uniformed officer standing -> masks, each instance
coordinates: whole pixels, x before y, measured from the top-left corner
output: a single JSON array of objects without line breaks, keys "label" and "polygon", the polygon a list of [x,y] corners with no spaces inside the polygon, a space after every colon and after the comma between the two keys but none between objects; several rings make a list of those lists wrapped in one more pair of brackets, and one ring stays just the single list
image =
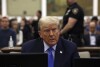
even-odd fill
[{"label": "uniformed officer standing", "polygon": [[83,33],[84,29],[83,25],[84,19],[84,13],[82,8],[77,4],[75,0],[66,0],[67,3],[69,7],[67,9],[63,17],[63,27],[61,31],[61,35],[63,35],[63,37],[67,39],[76,43],[78,45],[76,46],[81,46],[82,44],[82,36],[84,32]]}]

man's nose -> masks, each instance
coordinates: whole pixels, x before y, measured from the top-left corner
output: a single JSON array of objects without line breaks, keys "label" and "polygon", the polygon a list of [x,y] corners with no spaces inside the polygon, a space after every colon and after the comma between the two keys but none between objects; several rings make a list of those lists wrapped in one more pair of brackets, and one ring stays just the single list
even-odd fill
[{"label": "man's nose", "polygon": [[51,29],[50,31],[50,35],[53,35],[53,31]]}]

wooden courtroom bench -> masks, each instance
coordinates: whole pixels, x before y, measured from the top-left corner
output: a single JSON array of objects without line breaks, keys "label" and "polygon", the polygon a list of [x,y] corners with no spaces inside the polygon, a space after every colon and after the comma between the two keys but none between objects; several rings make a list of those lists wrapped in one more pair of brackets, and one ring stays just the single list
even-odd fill
[{"label": "wooden courtroom bench", "polygon": [[87,51],[89,51],[92,58],[93,57],[100,57],[100,47],[78,47],[77,50],[78,48],[78,52]]}]

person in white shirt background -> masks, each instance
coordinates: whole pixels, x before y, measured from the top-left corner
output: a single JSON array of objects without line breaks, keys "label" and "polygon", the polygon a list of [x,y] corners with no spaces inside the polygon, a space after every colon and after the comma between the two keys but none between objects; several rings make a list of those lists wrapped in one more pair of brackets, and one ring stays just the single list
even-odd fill
[{"label": "person in white shirt background", "polygon": [[14,18],[10,20],[11,28],[16,32],[16,36],[17,40],[16,38],[17,41],[16,46],[18,46],[22,45],[23,41],[23,33],[20,29],[19,23],[18,23],[16,18]]},{"label": "person in white shirt background", "polygon": [[89,23],[89,32],[88,33],[84,35],[84,45],[87,46],[100,46],[100,33],[99,35],[96,29],[96,23],[92,21],[92,22]]}]

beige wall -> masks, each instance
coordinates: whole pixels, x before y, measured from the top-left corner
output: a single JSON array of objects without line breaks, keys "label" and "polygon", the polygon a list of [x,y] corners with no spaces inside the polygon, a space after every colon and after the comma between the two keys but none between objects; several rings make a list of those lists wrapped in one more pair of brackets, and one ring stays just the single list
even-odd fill
[{"label": "beige wall", "polygon": [[61,6],[66,5],[66,0],[55,0],[56,5]]},{"label": "beige wall", "polygon": [[99,0],[98,5],[98,13],[100,17],[100,0]]},{"label": "beige wall", "polygon": [[30,16],[34,15],[36,11],[41,9],[41,0],[7,0],[7,14],[10,16],[23,16],[23,12],[26,11],[28,16]]}]

